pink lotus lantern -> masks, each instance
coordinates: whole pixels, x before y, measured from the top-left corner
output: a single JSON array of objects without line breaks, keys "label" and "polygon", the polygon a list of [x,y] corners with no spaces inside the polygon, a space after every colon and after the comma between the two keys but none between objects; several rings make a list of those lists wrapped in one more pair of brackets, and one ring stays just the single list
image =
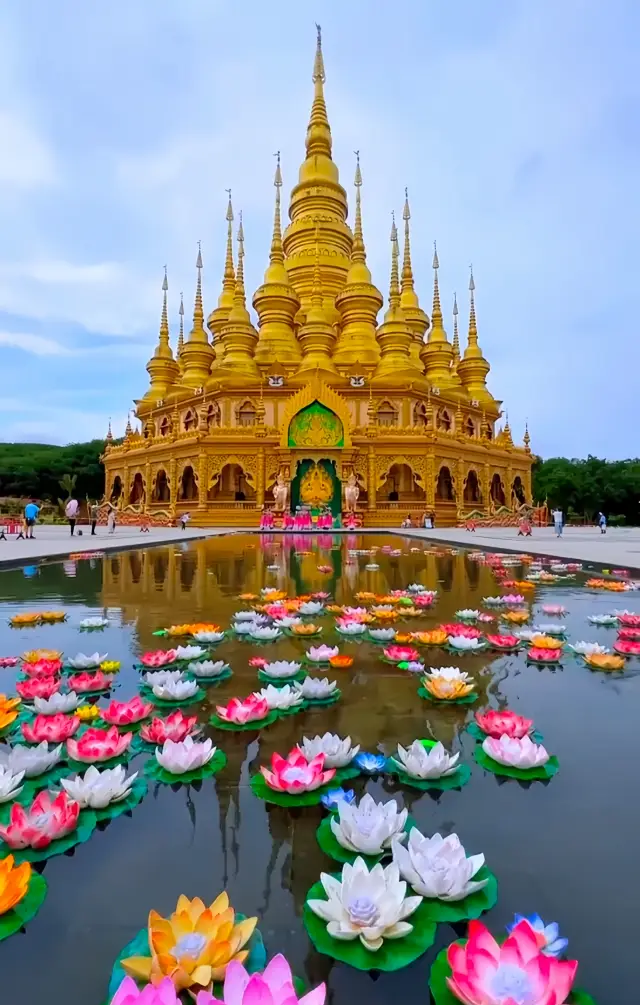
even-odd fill
[{"label": "pink lotus lantern", "polygon": [[434,597],[429,594],[417,594],[412,598],[413,600],[414,606],[421,608],[426,608],[432,606],[434,602]]},{"label": "pink lotus lantern", "polygon": [[621,628],[618,632],[618,639],[626,641],[640,641],[640,629],[630,628]]},{"label": "pink lotus lantern", "polygon": [[22,667],[24,673],[29,677],[45,677],[59,674],[62,668],[62,661],[58,659],[42,659],[31,663],[25,662]]},{"label": "pink lotus lantern", "polygon": [[267,665],[268,660],[262,657],[252,657],[248,662],[249,666],[260,669]]},{"label": "pink lotus lantern", "polygon": [[18,657],[0,657],[0,668],[8,668],[15,667],[19,661]]},{"label": "pink lotus lantern", "polygon": [[325,755],[321,753],[308,762],[300,749],[296,747],[288,754],[286,759],[277,753],[272,754],[271,765],[271,770],[261,767],[261,771],[268,786],[275,791],[296,795],[312,791],[326,784],[334,777],[336,769],[324,770]]},{"label": "pink lotus lantern", "polygon": [[527,659],[539,663],[554,663],[560,660],[562,653],[562,649],[548,649],[535,647],[531,647],[527,653]]},{"label": "pink lotus lantern", "polygon": [[498,738],[503,735],[519,739],[530,733],[533,727],[533,721],[523,717],[509,710],[498,711],[490,710],[484,713],[475,712],[475,719],[478,726],[487,735]]},{"label": "pink lotus lantern", "polygon": [[141,664],[146,667],[157,669],[176,662],[176,652],[173,648],[166,651],[162,650],[150,651],[143,654],[140,659]]},{"label": "pink lotus lantern", "polygon": [[264,719],[269,713],[269,706],[267,701],[254,694],[245,699],[232,698],[226,706],[217,706],[216,711],[221,720],[238,725],[243,725],[247,723]]},{"label": "pink lotus lantern", "polygon": [[68,739],[66,745],[68,755],[74,760],[85,763],[103,762],[120,756],[127,751],[132,740],[132,733],[120,734],[115,726],[111,726],[108,730],[103,730],[96,727],[90,727],[80,736],[76,739],[72,738]]},{"label": "pink lotus lantern", "polygon": [[264,613],[275,619],[283,618],[287,616],[288,613],[286,608],[279,604],[268,604],[264,606]]},{"label": "pink lotus lantern", "polygon": [[126,702],[120,702],[112,700],[106,708],[101,710],[101,718],[110,725],[121,726],[129,726],[139,722],[147,718],[153,712],[154,708],[153,704],[144,702],[138,695],[132,699]]},{"label": "pink lotus lantern", "polygon": [[111,689],[111,679],[101,671],[93,673],[83,672],[75,675],[71,675],[68,680],[69,688],[74,691],[80,693],[84,693]]},{"label": "pink lotus lantern", "polygon": [[472,639],[478,639],[482,637],[482,633],[479,629],[469,626],[463,625],[457,622],[440,625],[438,630],[446,632],[448,636],[461,637]]},{"label": "pink lotus lantern", "polygon": [[517,647],[520,643],[519,637],[512,635],[487,635],[487,640],[492,647],[498,649],[512,649]]},{"label": "pink lotus lantern", "polygon": [[640,655],[640,642],[618,639],[613,646],[613,650],[619,654],[627,657]]},{"label": "pink lotus lantern", "polygon": [[412,647],[397,645],[390,645],[383,650],[384,656],[392,662],[412,662],[420,660],[420,654],[418,650]]},{"label": "pink lotus lantern", "polygon": [[527,919],[523,919],[514,927],[506,940],[500,945],[480,921],[469,921],[468,938],[465,944],[454,943],[447,949],[447,960],[452,972],[446,981],[449,989],[456,999],[468,1005],[494,1005],[519,1001],[532,1005],[561,1005],[567,1000],[574,981],[578,964],[575,960],[564,961],[545,954],[540,947],[534,930]]},{"label": "pink lotus lantern", "polygon": [[39,677],[16,682],[16,690],[23,699],[32,699],[36,697],[48,699],[59,690],[61,684],[60,679],[56,676],[49,677]]},{"label": "pink lotus lantern", "polygon": [[544,614],[554,616],[562,616],[566,615],[567,611],[566,607],[561,605],[553,604],[542,605],[542,610]]},{"label": "pink lotus lantern", "polygon": [[620,625],[629,628],[640,628],[640,615],[630,614],[621,614],[618,618]]},{"label": "pink lotus lantern", "polygon": [[175,742],[180,742],[193,733],[197,720],[197,716],[185,716],[181,710],[176,710],[166,718],[153,718],[150,723],[143,725],[140,730],[140,735],[146,742],[158,745],[162,745],[169,739]]},{"label": "pink lotus lantern", "polygon": [[33,721],[22,723],[22,731],[25,741],[35,744],[45,741],[52,743],[62,743],[75,734],[81,722],[76,716],[59,713],[54,715],[36,715]]},{"label": "pink lotus lantern", "polygon": [[66,792],[61,792],[53,799],[51,793],[44,789],[34,800],[30,807],[26,808],[17,803],[11,805],[9,824],[0,826],[0,836],[10,848],[15,850],[29,848],[38,850],[47,847],[53,841],[66,836],[76,829],[80,812],[80,805],[69,798]]}]

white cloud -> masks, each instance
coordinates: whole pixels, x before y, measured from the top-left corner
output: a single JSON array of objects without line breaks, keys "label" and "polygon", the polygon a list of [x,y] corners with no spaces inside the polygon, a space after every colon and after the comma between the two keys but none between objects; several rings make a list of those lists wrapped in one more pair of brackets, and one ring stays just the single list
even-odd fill
[{"label": "white cloud", "polygon": [[58,342],[52,339],[34,334],[26,333],[13,333],[4,331],[0,331],[0,345],[21,349],[26,352],[41,356],[69,355],[70,350]]},{"label": "white cloud", "polygon": [[0,159],[0,192],[8,196],[14,190],[28,191],[38,187],[53,184],[56,180],[56,167],[53,151],[35,131],[25,119],[5,108],[0,110],[0,148],[2,152]]}]

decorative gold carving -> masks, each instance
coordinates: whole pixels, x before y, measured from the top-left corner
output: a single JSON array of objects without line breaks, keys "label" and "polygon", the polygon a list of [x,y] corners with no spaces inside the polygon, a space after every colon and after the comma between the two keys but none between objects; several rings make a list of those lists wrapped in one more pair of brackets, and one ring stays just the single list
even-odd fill
[{"label": "decorative gold carving", "polygon": [[350,431],[352,424],[348,404],[345,399],[322,381],[318,374],[314,373],[308,384],[287,400],[282,414],[280,428],[280,448],[286,448],[288,444],[288,435],[289,425],[293,417],[306,406],[317,400],[327,408],[335,413],[342,422],[344,447],[347,448],[351,447],[351,440]]},{"label": "decorative gold carving", "polygon": [[334,485],[332,480],[323,465],[314,462],[303,476],[300,485],[300,499],[306,505],[314,507],[326,506],[331,502],[334,492]]}]

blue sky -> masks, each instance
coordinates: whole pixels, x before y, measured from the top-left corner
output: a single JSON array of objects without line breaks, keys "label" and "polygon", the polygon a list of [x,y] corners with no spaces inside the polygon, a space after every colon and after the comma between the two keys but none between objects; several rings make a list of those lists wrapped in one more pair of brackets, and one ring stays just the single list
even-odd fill
[{"label": "blue sky", "polygon": [[203,240],[205,307],[214,307],[220,290],[225,232],[225,188],[232,186],[235,210],[244,209],[247,287],[255,290],[266,267],[272,217],[274,150],[281,149],[285,196],[297,178],[310,102],[316,19],[323,23],[327,104],[342,181],[351,195],[355,148],[361,151],[365,240],[374,279],[385,294],[388,286],[390,210],[401,211],[405,184],[411,199],[414,270],[422,303],[430,308],[432,241],[437,237],[443,305],[457,289],[464,329],[469,263],[474,262],[480,344],[491,364],[490,388],[504,403],[516,438],[528,417],[534,450],[542,454],[637,456],[636,396],[640,343],[636,328],[640,222],[640,7],[635,0],[450,0],[318,2],[225,3],[214,0],[117,0],[109,5],[76,0],[31,0],[0,9],[0,439],[65,442],[103,435],[111,415],[115,432],[122,431],[132,399],[143,394],[148,381],[144,366],[157,340],[163,264],[168,264],[173,338],[181,289],[188,318],[193,304],[197,240]]}]

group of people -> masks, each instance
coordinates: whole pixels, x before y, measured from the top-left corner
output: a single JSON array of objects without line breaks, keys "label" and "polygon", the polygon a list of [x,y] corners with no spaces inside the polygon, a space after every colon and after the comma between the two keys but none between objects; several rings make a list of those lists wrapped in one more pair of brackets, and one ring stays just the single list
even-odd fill
[{"label": "group of people", "polygon": [[425,512],[421,516],[418,521],[414,524],[411,513],[401,522],[401,529],[413,528],[415,526],[430,530],[435,528],[435,512]]},{"label": "group of people", "polygon": [[[340,527],[340,517],[334,517],[329,507],[325,507],[317,513],[315,520],[309,507],[297,506],[295,513],[284,513],[282,519],[282,528],[286,531],[328,531]],[[263,531],[273,530],[275,526],[275,512],[271,509],[265,509],[261,515],[259,529]],[[352,515],[354,524],[356,517]]]}]

